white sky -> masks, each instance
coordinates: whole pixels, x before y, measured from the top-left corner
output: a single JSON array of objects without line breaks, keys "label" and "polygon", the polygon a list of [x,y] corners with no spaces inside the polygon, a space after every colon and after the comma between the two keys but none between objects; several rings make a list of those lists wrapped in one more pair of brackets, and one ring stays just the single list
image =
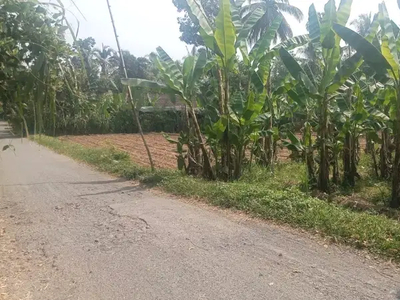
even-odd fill
[{"label": "white sky", "polygon": [[[122,48],[128,50],[136,56],[144,56],[155,50],[156,46],[161,46],[175,59],[180,59],[187,54],[185,44],[179,40],[180,33],[177,19],[179,15],[171,0],[110,0]],[[72,5],[68,5],[69,0],[65,0],[64,4],[71,9],[80,21],[80,25],[79,38],[85,38],[90,36],[94,37],[100,48],[102,42],[116,49],[116,45],[108,12],[106,0],[75,0],[75,2],[87,20],[83,19]],[[318,11],[323,11],[323,7],[327,0],[291,0],[290,3],[298,7],[303,11],[305,18],[301,25],[296,20],[289,19],[295,35],[306,33],[305,25],[307,20],[308,8],[314,2]],[[379,4],[382,0],[353,0],[352,14],[350,20],[355,18],[362,13],[376,12]],[[386,4],[393,20],[400,21],[400,11],[395,0],[386,0]],[[69,17],[73,24],[74,17]],[[336,0],[337,6],[341,0]]]}]

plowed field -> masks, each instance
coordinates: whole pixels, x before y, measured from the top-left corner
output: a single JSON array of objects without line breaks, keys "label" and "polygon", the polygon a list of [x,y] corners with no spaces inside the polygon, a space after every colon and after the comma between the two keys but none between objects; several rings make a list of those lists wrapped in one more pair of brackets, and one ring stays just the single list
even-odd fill
[{"label": "plowed field", "polygon": [[[60,139],[75,142],[85,146],[94,147],[114,147],[120,150],[127,152],[135,163],[142,166],[150,166],[147,154],[141,138],[139,134],[105,134],[103,135],[68,136],[61,137]],[[176,156],[176,146],[167,141],[161,133],[150,133],[145,135],[146,140],[148,144],[155,164],[157,168],[164,168],[173,169],[177,167]],[[177,138],[178,134],[170,134],[171,138]]]},{"label": "plowed field", "polygon": [[[129,154],[134,162],[142,166],[149,166],[149,163],[146,151],[141,138],[139,134],[103,134],[101,135],[69,136],[60,137],[60,139],[74,142],[85,146],[94,147],[108,147],[112,146]],[[168,142],[161,133],[147,133],[145,137],[153,157],[154,162],[157,168],[175,169],[177,165],[176,156],[176,146]],[[289,152],[285,149],[281,150],[280,149],[279,158],[283,160],[289,156]],[[171,138],[177,139],[178,134],[170,134]]]}]

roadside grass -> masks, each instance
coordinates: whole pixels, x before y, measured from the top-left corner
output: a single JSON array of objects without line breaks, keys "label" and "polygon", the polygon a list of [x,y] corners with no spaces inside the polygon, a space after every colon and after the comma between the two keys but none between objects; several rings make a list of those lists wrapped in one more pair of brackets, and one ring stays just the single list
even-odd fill
[{"label": "roadside grass", "polygon": [[140,167],[133,163],[128,154],[112,148],[92,148],[46,136],[36,137],[36,142],[57,152],[93,166],[99,170],[129,179],[137,180],[148,186],[157,186],[169,193],[182,196],[200,199],[214,205],[246,212],[258,217],[291,225],[296,228],[301,228],[328,238],[334,241],[366,249],[375,254],[400,261],[400,222],[371,211],[358,212],[331,202],[312,197],[303,192],[299,188],[305,178],[305,170],[303,164],[291,163],[277,165],[275,175],[255,166],[250,173],[248,170],[240,181],[230,183],[205,181],[201,179],[183,175],[176,171],[164,170],[158,170],[153,173],[147,168]]}]

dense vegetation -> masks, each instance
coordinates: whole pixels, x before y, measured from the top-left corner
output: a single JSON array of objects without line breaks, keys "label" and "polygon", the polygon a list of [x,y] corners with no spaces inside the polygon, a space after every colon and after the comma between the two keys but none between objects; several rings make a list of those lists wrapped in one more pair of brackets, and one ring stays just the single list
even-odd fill
[{"label": "dense vegetation", "polygon": [[[107,46],[96,47],[96,42],[93,38],[77,39],[65,16],[65,10],[61,5],[39,4],[35,1],[1,0],[0,5],[0,22],[2,26],[0,33],[0,47],[1,67],[0,74],[1,102],[4,113],[16,129],[23,129],[31,133],[62,134],[102,133],[111,132],[137,132],[137,126],[134,122],[129,107],[125,102],[121,80],[124,76],[122,71],[119,57],[113,49]],[[134,56],[128,51],[123,51],[129,77],[156,79],[157,73],[147,58]],[[146,131],[156,131],[169,130],[158,125],[154,126],[148,120],[150,115],[142,115],[143,122],[147,124]],[[157,112],[158,114],[152,121],[159,119],[160,115],[168,121],[175,117],[170,113]],[[157,99],[152,94],[149,98],[143,99],[142,105],[149,105]],[[75,41],[72,46],[65,41],[68,34],[72,35]]]},{"label": "dense vegetation", "polygon": [[[334,185],[354,186],[359,175],[360,137],[366,138],[367,143],[366,151],[373,157],[375,176],[392,180],[392,198],[390,205],[395,208],[400,207],[400,112],[398,44],[399,28],[389,17],[385,4],[380,4],[378,13],[370,20],[364,16],[358,22],[365,22],[359,26],[361,35],[346,27],[351,11],[352,0],[342,0],[337,8],[334,0],[327,1],[323,13],[317,13],[314,4],[310,6],[307,27],[309,35],[282,40],[282,25],[286,21],[280,12],[268,6],[247,4],[243,1],[220,0],[218,13],[214,19],[209,19],[205,10],[198,1],[186,0],[187,15],[198,30],[198,44],[205,46],[193,51],[185,60],[181,69],[159,46],[156,54],[151,54],[151,61],[158,67],[163,83],[137,79],[123,80],[124,84],[140,89],[150,89],[180,96],[187,104],[188,130],[178,143],[187,145],[187,166],[181,154],[180,165],[190,174],[201,174],[208,179],[238,180],[242,175],[244,167],[255,162],[273,170],[278,142],[286,138],[282,143],[307,165],[308,186],[325,193],[331,193]],[[195,102],[201,102],[209,121],[203,136],[193,109]],[[271,9],[269,16],[273,20],[265,21],[265,9]],[[278,68],[283,64],[289,72],[288,76]],[[299,129],[303,137],[299,138],[293,133]],[[259,29],[261,19],[266,26]],[[204,91],[204,77],[208,89]],[[281,43],[274,43],[280,37]]]},{"label": "dense vegetation", "polygon": [[[180,20],[183,41],[195,46],[183,61],[174,61],[160,46],[146,58],[137,58],[125,50],[121,55],[106,45],[98,49],[93,38],[78,39],[69,24],[62,4],[39,4],[35,1],[1,0],[0,5],[0,54],[2,66],[0,73],[1,101],[4,114],[18,131],[52,135],[78,133],[136,132],[139,123],[133,118],[127,95],[132,94],[136,107],[156,105],[160,98],[169,97],[172,105],[180,105],[182,109],[174,111],[161,110],[153,114],[142,114],[139,119],[146,130],[180,131],[179,139],[169,141],[177,145],[178,169],[184,173],[214,181],[237,182],[260,168],[277,176],[277,153],[280,147],[290,149],[293,161],[304,166],[305,179],[301,184],[304,191],[319,191],[322,198],[339,190],[352,189],[365,177],[391,182],[391,199],[388,204],[393,208],[400,208],[400,70],[399,61],[400,29],[390,17],[383,2],[374,16],[364,15],[352,23],[358,33],[348,28],[352,0],[341,0],[337,8],[334,0],[327,1],[323,12],[317,12],[313,4],[309,9],[306,35],[294,37],[283,12],[302,20],[304,14],[285,0],[265,0],[247,2],[242,0],[173,0],[175,6],[186,14]],[[360,172],[360,161],[366,156],[372,165],[367,171]],[[74,43],[70,46],[65,39],[66,32],[73,36]],[[127,69],[127,79],[123,71],[122,57]],[[261,189],[262,182],[256,181],[256,185]],[[133,90],[127,94],[127,87]]]}]

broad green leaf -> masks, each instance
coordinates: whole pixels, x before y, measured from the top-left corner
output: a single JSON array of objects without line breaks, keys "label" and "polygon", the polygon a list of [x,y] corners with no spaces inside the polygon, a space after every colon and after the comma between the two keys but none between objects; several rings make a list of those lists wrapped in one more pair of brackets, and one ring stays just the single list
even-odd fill
[{"label": "broad green leaf", "polygon": [[283,145],[289,149],[290,151],[299,152],[303,152],[304,150],[304,146],[301,142],[293,133],[289,131],[288,133],[288,137],[290,141],[290,142],[287,141],[283,141]]},{"label": "broad green leaf", "polygon": [[225,124],[227,123],[222,116],[217,122],[213,124],[212,129],[218,139],[222,139],[223,137],[223,135],[226,130],[227,125]]},{"label": "broad green leaf", "polygon": [[192,15],[192,17],[194,16],[206,35],[211,36],[213,35],[213,30],[209,22],[205,12],[201,4],[200,0],[187,0],[187,3],[190,9],[190,11]]},{"label": "broad green leaf", "polygon": [[205,51],[201,51],[198,56],[195,63],[193,71],[192,80],[192,81],[190,84],[190,89],[193,90],[194,86],[198,81],[202,75],[204,71],[207,64],[207,58],[206,53]]},{"label": "broad green leaf", "polygon": [[243,61],[246,66],[250,66],[250,60],[248,50],[247,44],[245,40],[243,40],[239,42],[238,47],[242,55],[242,57]]},{"label": "broad green leaf", "polygon": [[310,38],[309,35],[305,34],[307,35],[300,35],[284,41],[277,45],[270,50],[278,52],[281,47],[285,48],[288,51],[292,50],[305,45],[310,42]]},{"label": "broad green leaf", "polygon": [[232,0],[238,8],[241,8],[246,1],[247,0]]},{"label": "broad green leaf", "polygon": [[157,52],[159,56],[160,60],[164,65],[166,68],[166,72],[168,75],[173,81],[176,86],[181,89],[183,88],[183,77],[182,72],[181,72],[176,64],[168,54],[161,47],[157,47]]},{"label": "broad green leaf", "polygon": [[363,61],[362,58],[361,54],[357,52],[357,53],[352,56],[345,61],[339,69],[335,76],[332,84],[328,87],[327,91],[330,95],[331,94],[337,91],[347,80],[361,65]]},{"label": "broad green leaf", "polygon": [[292,89],[287,91],[288,96],[296,103],[298,104],[296,105],[303,106],[305,103],[304,98],[299,96],[298,93],[297,93]]},{"label": "broad green leaf", "polygon": [[375,108],[372,108],[368,110],[369,115],[374,117],[374,118],[379,120],[382,121],[386,122],[390,120],[390,119],[386,114],[379,110]]},{"label": "broad green leaf", "polygon": [[282,48],[281,47],[279,51],[282,61],[290,73],[296,80],[301,81],[301,77],[300,74],[305,72],[293,57],[286,49]]},{"label": "broad green leaf", "polygon": [[[399,79],[399,66],[398,62],[397,53],[395,55],[390,49],[390,45],[388,37],[385,34],[381,39],[381,48],[382,54],[390,65],[393,72],[389,72],[389,75],[394,76],[395,79]],[[396,51],[397,52],[397,49],[395,49]]]},{"label": "broad green leaf", "polygon": [[368,42],[372,43],[372,42],[378,31],[379,27],[379,14],[375,14],[373,20],[373,21],[370,27],[367,35],[365,38]]},{"label": "broad green leaf", "polygon": [[[326,51],[326,55],[324,55],[326,64],[323,77],[321,81],[321,83],[319,89],[320,92],[324,91],[334,79],[336,73],[337,67],[340,61],[341,54],[340,43],[340,38],[338,37],[333,36],[333,40],[335,44],[333,48],[329,49],[325,49]],[[332,30],[331,33],[335,34]]]},{"label": "broad green leaf", "polygon": [[395,39],[397,39],[399,36],[400,29],[398,25],[392,20],[391,19],[391,24],[392,26]]},{"label": "broad green leaf", "polygon": [[253,68],[253,72],[251,76],[251,79],[258,92],[260,95],[259,96],[267,92],[265,88],[267,85],[268,80],[270,75],[271,65],[271,60],[272,60],[270,56],[271,55],[273,55],[273,53],[269,53],[270,55],[265,55],[260,61],[257,67],[258,68]]},{"label": "broad green leaf", "polygon": [[388,86],[383,90],[382,90],[384,98],[384,106],[392,106],[396,104],[397,99],[397,95],[396,91],[393,87],[389,86]]},{"label": "broad green leaf", "polygon": [[310,42],[310,39],[308,35],[299,35],[284,41],[281,44],[282,47],[289,51],[294,49],[305,45],[309,42]]},{"label": "broad green leaf", "polygon": [[252,71],[251,76],[251,81],[256,89],[258,93],[262,93],[265,87],[263,80],[260,76],[256,71]]},{"label": "broad green leaf", "polygon": [[357,33],[350,29],[338,24],[334,24],[333,27],[335,31],[342,39],[363,56],[366,63],[369,64],[378,74],[386,73],[391,67],[386,59],[377,48]]},{"label": "broad green leaf", "polygon": [[136,88],[141,88],[157,90],[161,90],[165,91],[169,89],[168,88],[167,85],[158,83],[158,82],[143,79],[135,78],[130,78],[128,79],[121,79],[121,83],[124,85],[129,86]]},{"label": "broad green leaf", "polygon": [[351,12],[351,8],[353,0],[341,0],[337,13],[337,23],[344,26],[346,25],[350,16]]},{"label": "broad green leaf", "polygon": [[239,32],[237,39],[240,42],[247,39],[251,31],[256,23],[264,16],[264,11],[260,8],[253,11],[247,16],[241,29]]},{"label": "broad green leaf", "polygon": [[192,80],[191,79],[193,74],[193,70],[195,61],[195,56],[189,56],[184,60],[183,65],[183,83],[184,87],[187,87]]},{"label": "broad green leaf", "polygon": [[164,83],[172,89],[176,91],[181,94],[183,94],[183,83],[180,85],[176,85],[174,78],[170,72],[169,72],[167,67],[165,63],[164,63],[160,60],[159,56],[154,53],[150,53],[150,60],[153,62],[160,72],[164,80]]},{"label": "broad green leaf", "polygon": [[279,51],[280,56],[282,60],[282,61],[288,70],[291,75],[298,81],[302,82],[305,86],[311,93],[315,93],[316,91],[315,85],[312,82],[312,81],[305,72],[302,68],[288,51],[283,48],[282,47]]},{"label": "broad green leaf", "polygon": [[207,35],[203,28],[199,28],[199,33],[201,37],[203,40],[205,46],[210,49],[214,51],[220,51],[219,50],[215,49],[217,48],[215,38],[213,35]]},{"label": "broad green leaf", "polygon": [[233,0],[231,3],[231,9],[232,21],[234,25],[236,32],[240,32],[243,26],[242,21],[240,15],[240,8],[236,6],[236,2],[235,4]]},{"label": "broad green leaf", "polygon": [[309,11],[308,26],[309,36],[311,40],[315,40],[320,38],[320,23],[318,15],[314,4],[313,4],[309,7]]},{"label": "broad green leaf", "polygon": [[335,0],[329,0],[326,4],[324,8],[324,16],[323,16],[320,28],[320,43],[324,43],[325,38],[329,38],[328,34],[331,32],[332,24],[337,23],[336,9]]},{"label": "broad green leaf", "polygon": [[382,54],[390,64],[393,70],[394,76],[398,79],[399,65],[399,61],[398,57],[397,50],[396,40],[392,24],[387,11],[385,3],[379,4],[379,16],[378,18],[383,32],[381,47]]},{"label": "broad green leaf", "polygon": [[274,20],[267,30],[257,42],[255,46],[253,48],[250,53],[250,56],[255,59],[255,61],[259,60],[263,55],[270,48],[272,41],[273,41],[282,22],[283,18],[283,16],[279,15]]},{"label": "broad green leaf", "polygon": [[264,60],[258,65],[258,69],[257,72],[259,75],[261,79],[264,86],[266,86],[270,75],[271,65],[271,60]]},{"label": "broad green leaf", "polygon": [[228,67],[228,63],[231,58],[236,54],[235,45],[236,36],[235,33],[235,29],[233,25],[230,7],[230,0],[220,0],[220,10],[218,15],[216,19],[216,24],[215,39],[218,46],[223,56],[222,59],[224,67]]}]

